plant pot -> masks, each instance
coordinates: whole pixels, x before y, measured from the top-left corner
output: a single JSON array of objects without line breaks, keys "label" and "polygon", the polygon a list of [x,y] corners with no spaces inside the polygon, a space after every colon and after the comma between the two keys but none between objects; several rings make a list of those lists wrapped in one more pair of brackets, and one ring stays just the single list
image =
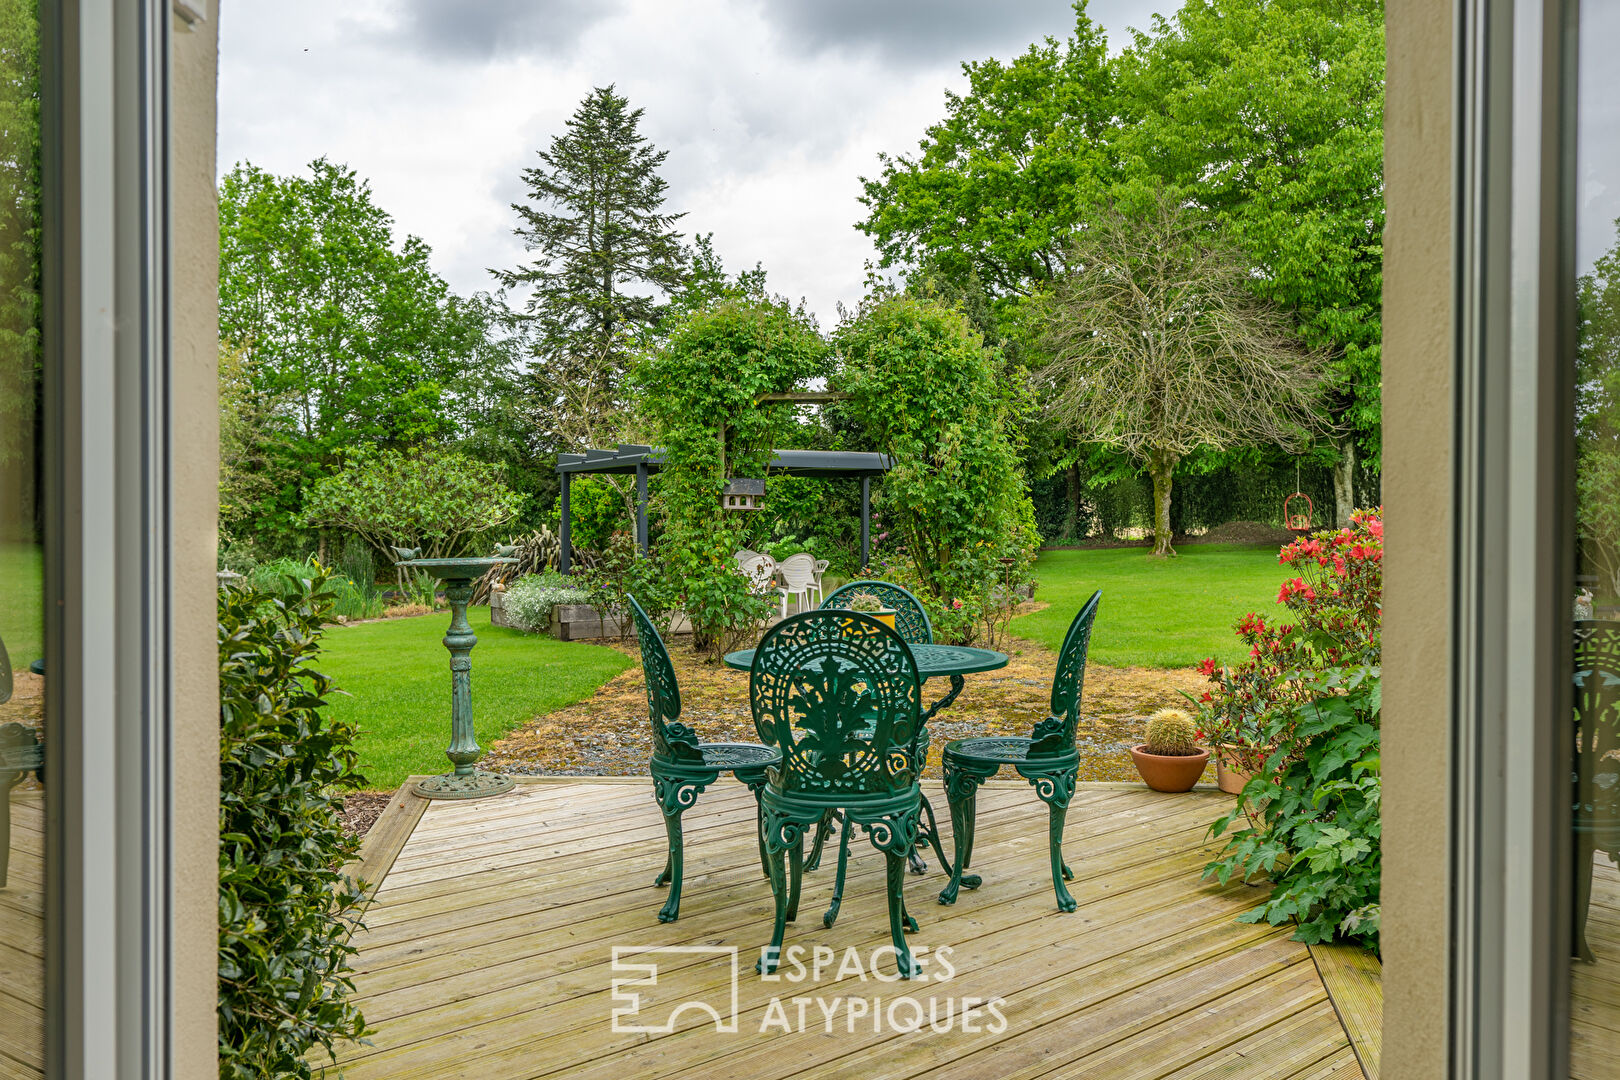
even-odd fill
[{"label": "plant pot", "polygon": [[1217,784],[1220,791],[1230,794],[1240,794],[1252,774],[1227,764],[1229,753],[1236,748],[1226,744],[1221,744],[1216,755],[1217,769]]},{"label": "plant pot", "polygon": [[1144,782],[1153,790],[1170,793],[1179,793],[1191,790],[1201,777],[1210,757],[1209,749],[1201,749],[1194,755],[1160,755],[1147,752],[1145,745],[1137,745],[1130,749],[1133,761]]},{"label": "plant pot", "polygon": [[857,612],[857,614],[863,614],[875,619],[883,623],[891,629],[897,629],[896,622],[896,618],[897,612],[893,609],[883,609],[875,611]]}]

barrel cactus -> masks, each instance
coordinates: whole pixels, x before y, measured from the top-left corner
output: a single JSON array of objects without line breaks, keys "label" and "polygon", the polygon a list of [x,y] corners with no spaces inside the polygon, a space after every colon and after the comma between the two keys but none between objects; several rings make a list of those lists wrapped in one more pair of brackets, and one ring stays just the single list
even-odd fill
[{"label": "barrel cactus", "polygon": [[1149,719],[1146,735],[1146,749],[1148,753],[1164,756],[1186,756],[1199,753],[1199,749],[1196,744],[1197,728],[1193,718],[1185,711],[1173,708],[1166,708],[1157,712]]}]

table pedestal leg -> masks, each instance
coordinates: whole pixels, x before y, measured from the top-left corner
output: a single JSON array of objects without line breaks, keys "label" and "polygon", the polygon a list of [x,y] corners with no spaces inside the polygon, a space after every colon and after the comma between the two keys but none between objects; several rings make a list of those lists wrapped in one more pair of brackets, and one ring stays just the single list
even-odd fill
[{"label": "table pedestal leg", "polygon": [[470,653],[478,641],[467,618],[467,609],[474,587],[474,579],[445,579],[445,593],[452,612],[451,624],[443,642],[451,654],[452,694],[451,741],[445,753],[454,767],[453,772],[419,781],[414,789],[419,796],[432,799],[474,799],[503,793],[514,788],[512,777],[476,769],[475,764],[484,754],[476,741],[473,724],[470,677]]}]

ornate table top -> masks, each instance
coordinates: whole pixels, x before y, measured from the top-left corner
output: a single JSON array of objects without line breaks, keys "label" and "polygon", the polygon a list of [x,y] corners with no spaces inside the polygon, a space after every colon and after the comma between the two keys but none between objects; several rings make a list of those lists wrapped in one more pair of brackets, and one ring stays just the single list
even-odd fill
[{"label": "ornate table top", "polygon": [[[911,649],[917,664],[919,676],[925,680],[932,677],[970,674],[1000,669],[1007,666],[1009,659],[1006,654],[990,650],[965,646],[930,644],[912,644]],[[746,649],[726,654],[723,661],[728,667],[746,671],[751,669],[755,649]]]}]

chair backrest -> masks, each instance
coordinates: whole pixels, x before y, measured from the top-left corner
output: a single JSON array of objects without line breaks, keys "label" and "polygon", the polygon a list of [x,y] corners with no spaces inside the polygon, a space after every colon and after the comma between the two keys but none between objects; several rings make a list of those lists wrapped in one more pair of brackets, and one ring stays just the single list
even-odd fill
[{"label": "chair backrest", "polygon": [[791,556],[779,563],[777,567],[790,591],[801,591],[814,582],[814,559],[810,554],[802,552]]},{"label": "chair backrest", "polygon": [[842,608],[850,595],[861,592],[873,594],[882,604],[896,611],[896,628],[907,644],[932,644],[932,625],[921,602],[905,588],[889,582],[874,580],[860,580],[845,584],[827,596],[820,606],[824,609]]},{"label": "chair backrest", "polygon": [[761,554],[750,549],[742,549],[734,553],[734,559],[740,566],[745,564],[749,560],[757,557]]},{"label": "chair backrest", "polygon": [[679,761],[702,761],[698,737],[691,728],[678,720],[682,706],[680,692],[671,660],[661,637],[637,600],[632,596],[627,596],[628,602],[635,622],[643,664],[653,741],[654,756]]},{"label": "chair backrest", "polygon": [[757,554],[739,564],[743,573],[748,576],[756,592],[767,591],[771,586],[778,566],[769,555]]},{"label": "chair backrest", "polygon": [[779,790],[823,794],[874,795],[901,793],[917,781],[909,750],[921,718],[921,684],[910,647],[893,629],[863,613],[817,610],[792,616],[769,630],[755,652],[750,679],[750,696],[755,728],[763,743],[781,749],[784,761],[771,780]]},{"label": "chair backrest", "polygon": [[823,559],[814,560],[814,572],[819,575],[823,573],[829,568],[830,564],[829,560]]},{"label": "chair backrest", "polygon": [[1620,622],[1580,620],[1574,623],[1574,707],[1576,760],[1574,771],[1574,826],[1577,830],[1610,829],[1620,825],[1620,762],[1614,758],[1620,755]]},{"label": "chair backrest", "polygon": [[1089,643],[1101,595],[1099,590],[1094,592],[1072,621],[1060,652],[1052,687],[1049,717],[1037,723],[1032,732],[1033,743],[1029,750],[1030,757],[1067,754],[1074,751]]}]

